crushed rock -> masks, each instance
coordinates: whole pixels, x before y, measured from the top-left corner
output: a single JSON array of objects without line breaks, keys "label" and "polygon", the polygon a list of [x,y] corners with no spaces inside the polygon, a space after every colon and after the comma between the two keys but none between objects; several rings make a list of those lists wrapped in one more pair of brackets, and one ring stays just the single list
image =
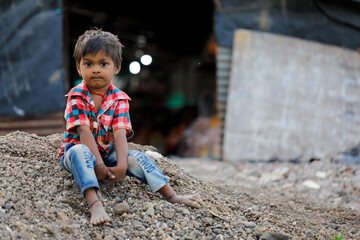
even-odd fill
[{"label": "crushed rock", "polygon": [[[202,197],[203,201],[200,208],[190,208],[183,205],[169,203],[163,200],[160,195],[151,193],[148,187],[134,178],[127,177],[116,185],[112,194],[108,193],[108,181],[100,182],[101,198],[112,222],[93,227],[89,222],[90,215],[85,201],[78,190],[71,174],[61,168],[58,156],[58,139],[62,140],[61,133],[43,137],[17,131],[0,137],[0,239],[170,239],[270,239],[277,235],[281,239],[333,239],[341,233],[345,233],[345,239],[360,239],[360,213],[356,210],[325,205],[299,197],[289,198],[280,196],[260,197],[247,189],[229,187],[225,184],[206,182],[190,174],[172,160],[157,154],[154,160],[169,180],[171,185],[178,194],[188,194],[197,191]],[[154,147],[129,143],[129,149],[136,149],[143,152],[157,152]],[[119,204],[125,202],[130,208],[120,216],[113,211]]]}]

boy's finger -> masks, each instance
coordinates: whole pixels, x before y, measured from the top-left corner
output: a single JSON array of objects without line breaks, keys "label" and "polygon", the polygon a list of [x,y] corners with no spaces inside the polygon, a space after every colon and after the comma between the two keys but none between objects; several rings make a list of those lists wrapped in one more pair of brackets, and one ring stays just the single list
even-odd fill
[{"label": "boy's finger", "polygon": [[109,169],[107,173],[107,174],[109,177],[113,179],[114,177],[115,179],[115,177],[111,171]]}]

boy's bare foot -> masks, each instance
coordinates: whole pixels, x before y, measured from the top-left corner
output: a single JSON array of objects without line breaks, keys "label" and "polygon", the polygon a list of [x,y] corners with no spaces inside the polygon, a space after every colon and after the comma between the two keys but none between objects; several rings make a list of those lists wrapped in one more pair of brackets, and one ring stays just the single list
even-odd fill
[{"label": "boy's bare foot", "polygon": [[106,222],[110,222],[111,221],[110,217],[106,213],[101,201],[97,201],[93,203],[90,208],[91,218],[90,223],[94,225],[98,225]]},{"label": "boy's bare foot", "polygon": [[172,203],[176,203],[183,204],[190,207],[194,207],[196,208],[200,207],[201,196],[197,193],[196,194],[180,196],[175,194],[174,196],[167,200]]}]

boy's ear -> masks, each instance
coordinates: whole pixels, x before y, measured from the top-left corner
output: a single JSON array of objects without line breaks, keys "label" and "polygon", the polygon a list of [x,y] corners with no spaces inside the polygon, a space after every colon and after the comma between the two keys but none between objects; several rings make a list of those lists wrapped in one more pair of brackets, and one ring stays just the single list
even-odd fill
[{"label": "boy's ear", "polygon": [[80,66],[78,62],[76,64],[77,70],[79,75],[81,76]]},{"label": "boy's ear", "polygon": [[114,70],[115,75],[119,73],[121,68],[121,66],[117,66],[116,68],[115,66],[115,72]]}]

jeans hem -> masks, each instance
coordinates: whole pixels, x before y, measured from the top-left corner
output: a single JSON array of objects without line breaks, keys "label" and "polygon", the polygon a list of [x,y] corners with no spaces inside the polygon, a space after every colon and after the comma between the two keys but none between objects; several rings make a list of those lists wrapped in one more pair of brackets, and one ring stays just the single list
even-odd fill
[{"label": "jeans hem", "polygon": [[154,193],[158,192],[162,187],[163,187],[170,182],[167,180],[163,182],[156,187],[156,188],[150,190]]},{"label": "jeans hem", "polygon": [[84,195],[85,190],[89,189],[90,188],[94,188],[92,187],[96,188],[96,192],[100,189],[98,184],[90,184],[88,185],[87,185],[81,188],[80,190],[83,195]]}]

